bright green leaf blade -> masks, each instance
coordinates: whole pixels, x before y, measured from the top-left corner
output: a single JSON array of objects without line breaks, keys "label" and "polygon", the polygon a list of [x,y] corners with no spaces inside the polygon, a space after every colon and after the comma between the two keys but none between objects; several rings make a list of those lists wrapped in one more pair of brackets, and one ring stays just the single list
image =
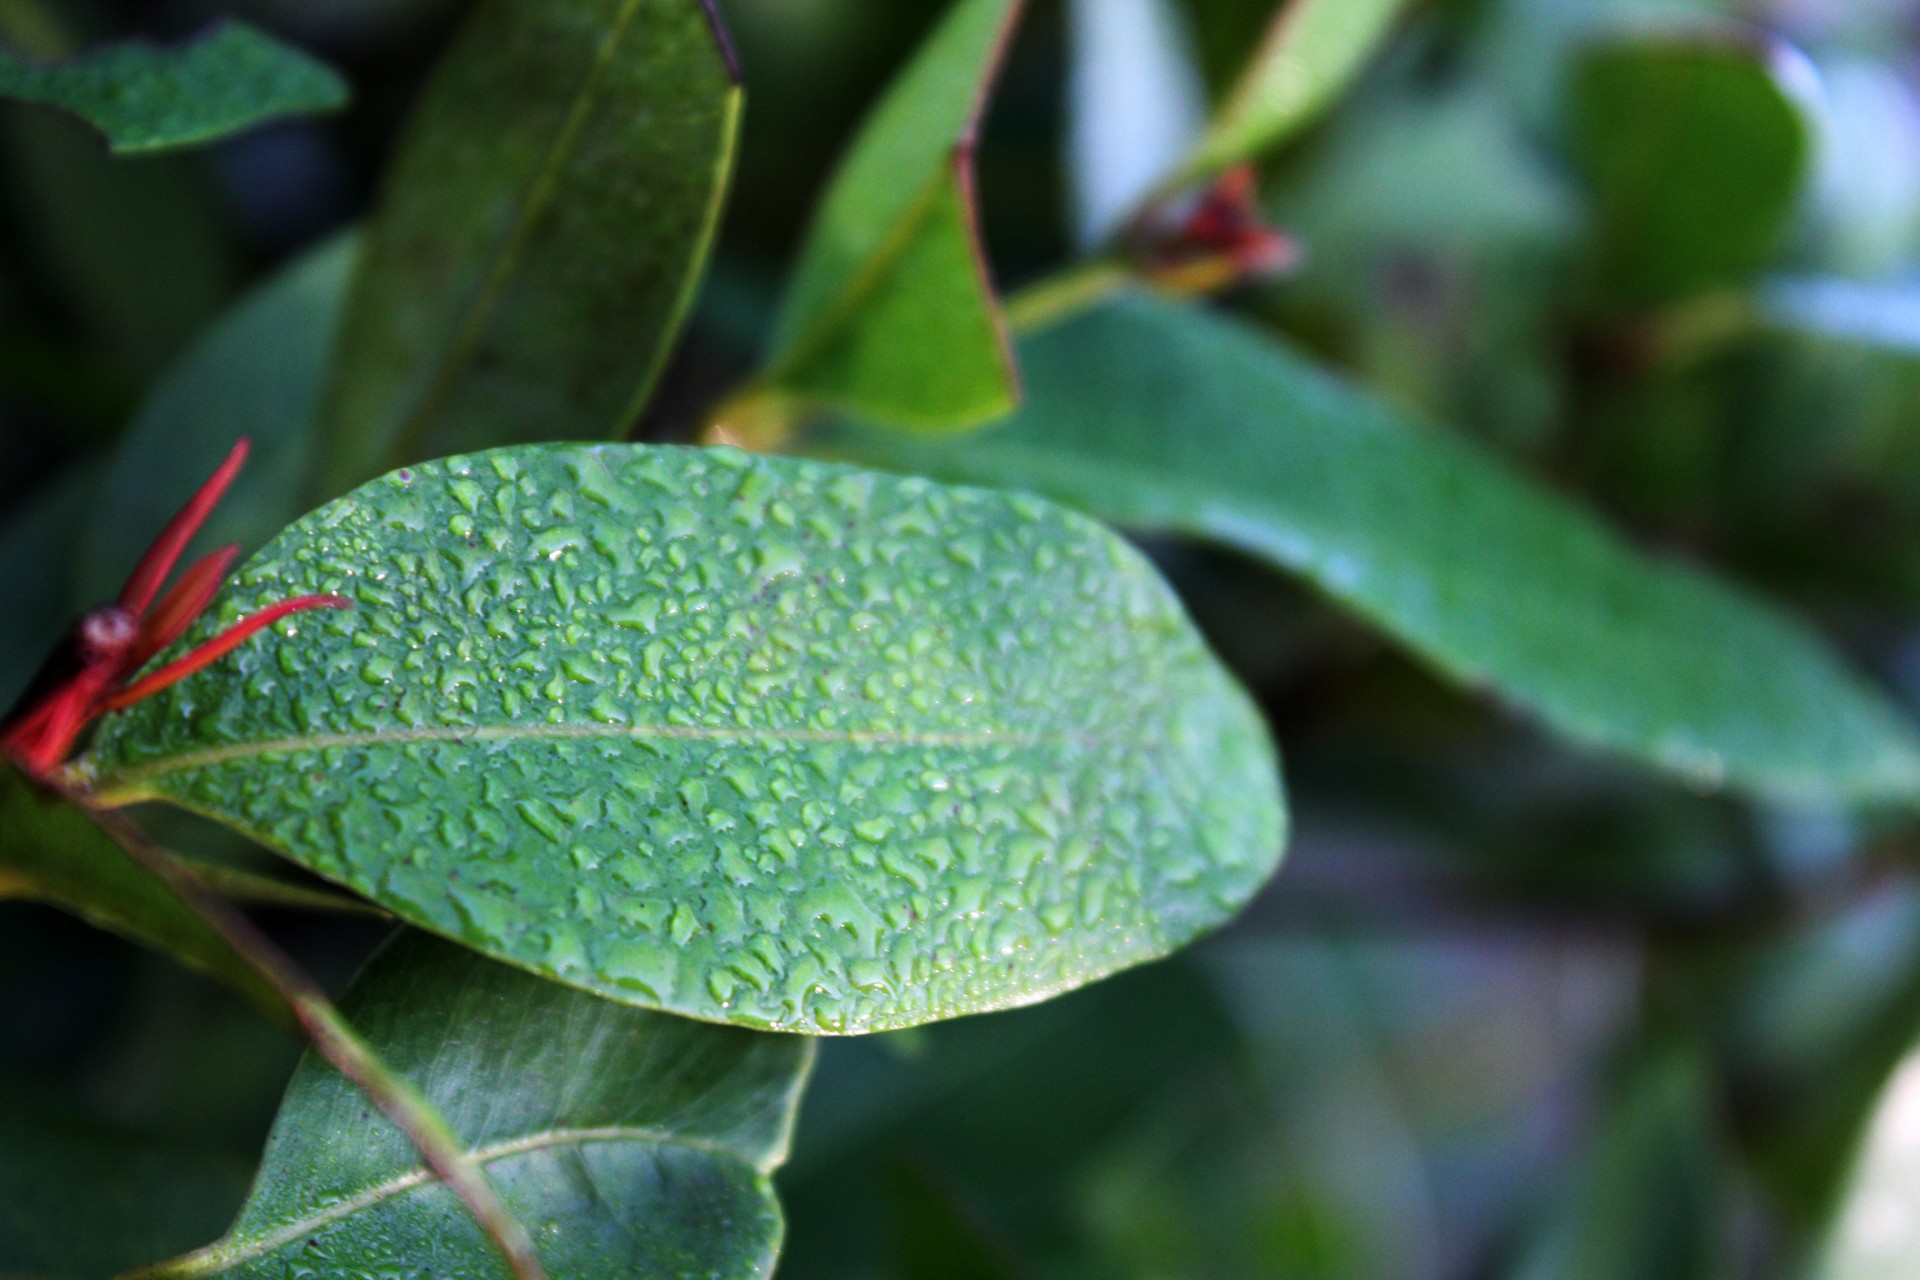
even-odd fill
[{"label": "bright green leaf blade", "polygon": [[783,311],[775,354],[763,382],[772,392],[912,427],[970,427],[1007,411],[1017,398],[1016,375],[976,225],[970,151],[992,80],[1021,12],[1021,0],[959,0],[874,111],[836,174],[808,236]]},{"label": "bright green leaf blade", "polygon": [[1780,242],[1807,175],[1811,152],[1810,126],[1782,76],[1786,52],[1740,40],[1693,35],[1614,39],[1597,44],[1582,56],[1571,82],[1568,110],[1572,153],[1593,194],[1601,285],[1608,295],[1634,305],[1652,304],[1751,272],[1763,265]]},{"label": "bright green leaf blade", "polygon": [[[812,1041],[712,1026],[631,1008],[557,986],[433,939],[409,932],[380,954],[342,1001],[342,1010],[390,1067],[416,1084],[476,1155],[510,1211],[530,1226],[548,1274],[570,1280],[693,1275],[724,1280],[768,1275],[784,1228],[769,1176],[785,1160],[795,1109],[812,1059]],[[289,1087],[248,1204],[226,1238],[196,1254],[137,1273],[140,1277],[346,1275],[381,1273],[482,1277],[505,1275],[501,1262],[452,1194],[423,1170],[412,1146],[341,1076],[309,1054]]]},{"label": "bright green leaf blade", "polygon": [[188,1247],[221,1228],[244,1198],[250,1168],[240,1159],[169,1145],[59,1109],[51,1098],[34,1097],[11,1085],[0,1105],[0,1276],[26,1275],[51,1280],[101,1280],[125,1268]]},{"label": "bright green leaf blade", "polygon": [[107,470],[81,560],[86,600],[108,600],[117,594],[122,579],[179,506],[218,465],[238,438],[248,437],[253,447],[244,476],[209,520],[201,535],[208,544],[237,543],[254,550],[299,515],[313,457],[313,433],[346,282],[356,259],[356,241],[342,236],[313,250],[236,304],[161,381],[125,433]]},{"label": "bright green leaf blade", "polygon": [[289,1018],[285,1003],[222,938],[131,857],[78,808],[30,783],[13,765],[0,760],[0,895],[32,898],[66,909],[94,924],[162,952],[227,984],[274,1017]]},{"label": "bright green leaf blade", "polygon": [[947,445],[846,428],[820,446],[834,455],[960,481],[1034,490],[1130,526],[1181,531],[1238,547],[1308,578],[1465,684],[1491,687],[1570,737],[1637,756],[1707,786],[1721,782],[1785,799],[1912,798],[1920,789],[1920,746],[1904,719],[1801,626],[1712,577],[1637,553],[1570,502],[1522,480],[1461,436],[1409,423],[1248,327],[1195,310],[1135,297],[1025,343],[1031,399],[1009,423]]},{"label": "bright green leaf blade", "polygon": [[188,40],[168,47],[137,39],[106,45],[60,62],[38,62],[0,48],[0,97],[59,108],[75,115],[100,132],[115,153],[144,153],[214,141],[277,119],[336,110],[348,101],[348,86],[332,68],[244,23],[225,21]]},{"label": "bright green leaf blade", "polygon": [[245,568],[212,613],[221,620],[294,592],[339,591],[357,601],[353,611],[311,615],[104,725],[85,769],[110,802],[159,797],[219,818],[415,923],[554,978],[639,1004],[745,1025],[846,1034],[1030,1002],[1170,951],[1225,919],[1269,876],[1284,823],[1273,751],[1260,720],[1145,559],[1097,524],[1036,500],[725,450],[553,446],[453,459],[389,476],[298,523]]},{"label": "bright green leaf blade", "polygon": [[474,11],[430,82],[401,142],[354,289],[323,435],[324,496],[331,497],[394,465],[459,450],[537,439],[616,437],[635,419],[670,351],[701,274],[731,168],[742,96],[717,19],[702,0],[484,0]]},{"label": "bright green leaf blade", "polygon": [[1405,5],[1405,0],[1284,0],[1249,64],[1177,175],[1179,183],[1197,182],[1256,156],[1280,143],[1314,118],[1358,73]]}]

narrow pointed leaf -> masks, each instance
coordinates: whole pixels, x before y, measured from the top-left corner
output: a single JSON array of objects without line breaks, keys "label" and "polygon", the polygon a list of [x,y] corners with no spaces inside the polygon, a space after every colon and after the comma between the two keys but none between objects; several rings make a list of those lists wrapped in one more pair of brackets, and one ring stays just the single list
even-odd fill
[{"label": "narrow pointed leaf", "polygon": [[1855,676],[1806,628],[1713,576],[1638,553],[1572,503],[1520,478],[1464,437],[1407,421],[1251,328],[1201,311],[1134,297],[1029,340],[1024,349],[1031,400],[1010,422],[956,442],[917,442],[849,428],[819,445],[827,453],[953,480],[1037,491],[1129,526],[1185,532],[1240,548],[1307,578],[1461,682],[1494,689],[1565,735],[1639,757],[1705,786],[1724,783],[1784,799],[1911,798],[1920,793],[1920,744],[1899,712]]},{"label": "narrow pointed leaf", "polygon": [[253,444],[244,477],[210,518],[199,539],[202,547],[232,543],[255,549],[299,514],[313,459],[318,409],[349,272],[356,261],[357,245],[353,237],[339,237],[310,252],[234,305],[159,383],[121,439],[106,472],[80,563],[87,601],[112,599],[130,568],[181,503],[244,436]]},{"label": "narrow pointed leaf", "polygon": [[1744,38],[1697,34],[1618,38],[1598,43],[1584,54],[1571,82],[1568,107],[1571,151],[1594,196],[1600,281],[1611,299],[1646,306],[1752,272],[1763,265],[1779,244],[1810,170],[1812,130],[1788,83],[1799,54]]},{"label": "narrow pointed leaf", "polygon": [[812,226],[785,304],[773,360],[763,382],[772,392],[804,402],[840,407],[899,424],[932,428],[973,426],[1012,408],[1018,389],[1002,317],[979,240],[971,165],[972,147],[994,74],[1020,14],[1021,0],[959,0],[871,115],[835,176]]},{"label": "narrow pointed leaf", "polygon": [[223,22],[173,46],[137,39],[101,46],[64,61],[35,61],[0,47],[0,97],[63,109],[99,131],[115,153],[144,153],[214,141],[280,118],[333,111],[347,103],[348,86],[336,72],[312,57],[242,22]]},{"label": "narrow pointed leaf", "polygon": [[13,765],[0,761],[0,897],[17,896],[43,901],[76,914],[94,924],[162,952],[230,986],[275,1018],[290,1019],[286,1004],[221,937],[115,843],[83,811],[58,796],[33,785]]},{"label": "narrow pointed leaf", "polygon": [[1197,182],[1263,153],[1308,123],[1356,76],[1404,7],[1407,0],[1284,0],[1248,65],[1176,176],[1179,183]]},{"label": "narrow pointed leaf", "polygon": [[1284,823],[1272,750],[1256,712],[1200,641],[1164,582],[1134,550],[1093,522],[1038,501],[729,450],[550,446],[453,459],[394,474],[299,522],[243,569],[198,633],[273,599],[317,589],[345,593],[354,609],[309,616],[106,723],[84,768],[106,803],[163,798],[225,821],[415,923],[554,978],[632,1002],[744,1025],[838,1033],[875,1030],[1034,1001],[1171,950],[1228,917],[1273,870]]},{"label": "narrow pointed leaf", "polygon": [[[571,1279],[698,1275],[716,1280],[759,1280],[770,1273],[783,1230],[769,1175],[786,1157],[794,1113],[813,1055],[810,1040],[712,1026],[627,1007],[554,985],[421,934],[408,933],[384,950],[350,990],[341,1007],[387,1064],[418,1086],[474,1153],[512,1213],[530,1225],[548,1274]],[[425,1171],[405,1137],[378,1117],[345,1079],[309,1054],[290,1084],[248,1203],[225,1239],[192,1255],[133,1273],[139,1277],[344,1277],[386,1273],[473,1277],[504,1275],[503,1265],[452,1194]]]},{"label": "narrow pointed leaf", "polygon": [[671,349],[701,273],[730,171],[742,96],[716,16],[704,0],[486,0],[475,7],[423,94],[390,169],[352,297],[324,433],[324,496],[334,496],[391,466],[452,451],[540,438],[608,438],[622,433],[637,415]]}]

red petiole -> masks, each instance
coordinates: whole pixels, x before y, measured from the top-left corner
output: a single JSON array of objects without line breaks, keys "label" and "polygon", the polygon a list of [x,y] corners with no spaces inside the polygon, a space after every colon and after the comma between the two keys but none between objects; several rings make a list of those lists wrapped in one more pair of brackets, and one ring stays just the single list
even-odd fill
[{"label": "red petiole", "polygon": [[99,717],[162,691],[225,656],[261,630],[289,615],[311,609],[351,607],[347,598],[328,594],[303,596],[276,603],[245,618],[166,666],[136,680],[139,670],[178,640],[210,605],[240,552],[236,545],[218,549],[189,566],[163,595],[161,589],[185,550],[227,490],[246,459],[249,444],[243,439],[165,528],[139,562],[116,601],[87,612],[66,634],[14,707],[0,722],[0,752],[28,773],[44,777],[59,767],[71,754],[81,735]]}]

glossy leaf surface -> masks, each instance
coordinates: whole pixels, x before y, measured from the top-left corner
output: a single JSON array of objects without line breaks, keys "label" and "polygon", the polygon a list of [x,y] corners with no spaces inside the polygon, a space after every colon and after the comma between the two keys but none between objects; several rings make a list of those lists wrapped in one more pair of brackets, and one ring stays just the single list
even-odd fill
[{"label": "glossy leaf surface", "polygon": [[785,304],[775,354],[763,382],[776,393],[911,426],[964,428],[992,418],[1013,406],[1017,382],[976,225],[970,152],[992,78],[1021,10],[1020,0],[959,0],[874,111],[836,175],[812,226]]},{"label": "glossy leaf surface", "polygon": [[1352,81],[1405,5],[1405,0],[1283,0],[1253,57],[1180,171],[1182,181],[1197,181],[1261,154],[1304,126]]},{"label": "glossy leaf surface", "polygon": [[1273,749],[1253,708],[1196,635],[1167,587],[1142,557],[1097,524],[1040,501],[725,450],[553,446],[464,457],[394,474],[303,520],[251,561],[212,612],[217,621],[294,593],[340,591],[356,608],[307,617],[105,724],[85,769],[108,802],[163,798],[221,819],[413,922],[539,972],[622,1000],[747,1025],[837,1033],[874,1030],[1029,1002],[1169,951],[1225,919],[1268,877],[1279,854],[1283,821]]},{"label": "glossy leaf surface", "polygon": [[80,562],[88,602],[113,598],[123,578],[178,506],[219,463],[239,437],[250,439],[252,447],[244,477],[212,516],[201,537],[207,546],[233,542],[255,549],[300,514],[303,490],[313,459],[313,432],[347,279],[356,260],[356,241],[342,236],[313,251],[242,299],[205,334],[155,388],[121,439],[105,475]]},{"label": "glossy leaf surface", "polygon": [[66,909],[94,924],[169,955],[227,984],[276,1017],[288,1017],[285,1003],[206,923],[180,902],[166,886],[138,864],[79,808],[29,782],[13,765],[0,760],[0,896],[23,896]]},{"label": "glossy leaf surface", "polygon": [[1811,146],[1809,126],[1783,78],[1786,51],[1742,39],[1701,36],[1622,38],[1600,43],[1585,53],[1569,89],[1570,145],[1595,199],[1600,275],[1604,291],[1629,303],[1652,303],[1753,271],[1777,248],[1807,175]]},{"label": "glossy leaf surface", "polygon": [[1127,525],[1185,532],[1241,548],[1309,579],[1463,683],[1492,687],[1567,736],[1641,757],[1704,785],[1725,783],[1784,798],[1912,797],[1920,787],[1920,745],[1897,711],[1848,671],[1808,630],[1713,577],[1640,554],[1565,499],[1522,479],[1461,436],[1410,423],[1247,326],[1169,304],[1135,297],[1028,341],[1029,402],[1010,422],[952,444],[916,443],[876,431],[844,431],[821,448],[866,463],[1042,493]]},{"label": "glossy leaf surface", "polygon": [[213,141],[277,119],[338,109],[348,101],[348,87],[339,75],[319,61],[242,22],[226,22],[172,46],[135,39],[103,46],[60,62],[37,62],[0,48],[0,97],[64,109],[99,131],[115,153],[143,153]]},{"label": "glossy leaf surface", "polygon": [[[546,982],[421,934],[408,933],[376,957],[342,1002],[342,1010],[389,1066],[418,1086],[478,1158],[509,1210],[528,1225],[549,1275],[579,1279],[635,1276],[743,1280],[769,1275],[783,1228],[769,1175],[786,1157],[795,1107],[812,1058],[811,1041],[711,1026],[620,1005]],[[423,1169],[407,1139],[377,1116],[345,1079],[309,1054],[290,1084],[249,1201],[226,1238],[202,1251],[137,1273],[141,1277],[327,1277],[393,1273],[472,1277],[505,1275],[503,1265],[453,1196]]]},{"label": "glossy leaf surface", "polygon": [[592,439],[618,436],[639,412],[669,352],[700,275],[731,168],[741,95],[716,17],[702,0],[487,0],[476,6],[430,82],[398,147],[353,292],[323,438],[324,496],[332,497],[394,465],[455,451],[541,438]]}]

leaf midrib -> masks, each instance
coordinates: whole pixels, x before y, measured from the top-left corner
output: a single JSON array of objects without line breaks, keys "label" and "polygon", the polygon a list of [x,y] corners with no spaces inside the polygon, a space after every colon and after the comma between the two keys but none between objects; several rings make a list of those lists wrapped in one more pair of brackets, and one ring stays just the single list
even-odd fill
[{"label": "leaf midrib", "polygon": [[394,467],[410,462],[445,407],[461,370],[472,360],[487,327],[520,266],[524,252],[560,184],[561,173],[572,158],[585,131],[591,109],[616,52],[625,39],[642,0],[625,0],[603,35],[558,132],[527,187],[525,200],[482,288],[461,319],[447,353],[419,401],[403,421],[386,456]]},{"label": "leaf midrib", "polygon": [[[787,742],[886,747],[977,747],[1001,745],[1058,745],[1086,749],[1108,744],[1092,735],[1026,733],[1008,730],[940,731],[882,730],[829,730],[659,725],[495,725],[410,728],[241,742],[158,758],[92,779],[90,794],[93,802],[112,808],[156,798],[155,782],[170,775],[268,755],[410,744],[614,739],[743,742]],[[75,767],[83,776],[90,771],[85,758]]]},{"label": "leaf midrib", "polygon": [[[240,1240],[226,1239],[180,1258],[125,1273],[119,1280],[151,1280],[208,1275],[269,1254],[321,1228],[366,1211],[386,1201],[440,1181],[429,1169],[417,1168],[270,1232]],[[472,1150],[474,1161],[483,1166],[505,1159],[563,1146],[624,1142],[680,1147],[739,1165],[765,1177],[773,1166],[758,1163],[715,1141],[644,1127],[613,1126],[596,1128],[548,1130]]]}]

